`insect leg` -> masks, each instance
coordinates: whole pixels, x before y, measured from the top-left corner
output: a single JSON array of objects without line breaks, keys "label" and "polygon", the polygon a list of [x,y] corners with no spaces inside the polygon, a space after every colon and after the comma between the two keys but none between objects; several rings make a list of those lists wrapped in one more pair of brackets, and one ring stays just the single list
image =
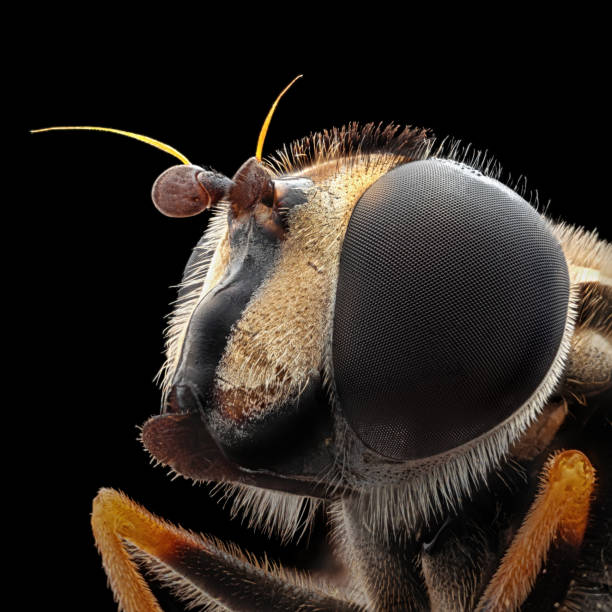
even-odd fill
[{"label": "insect leg", "polygon": [[597,470],[598,476],[595,496],[591,505],[588,524],[583,543],[576,560],[571,566],[570,578],[566,594],[558,599],[558,612],[567,612],[581,610],[592,610],[597,611],[612,610],[612,480],[609,476],[612,465],[612,449],[609,444],[612,439],[612,419],[610,419],[610,408],[612,404],[612,392],[599,403],[604,408],[600,418],[593,418],[584,431],[588,452]]},{"label": "insect leg", "polygon": [[[479,594],[484,588],[496,561],[490,536],[480,525],[478,521],[463,514],[459,517],[449,517],[423,547],[421,555],[422,569],[431,604],[432,610],[445,610],[462,611],[473,610]],[[486,523],[488,517],[478,517]]]},{"label": "insect leg", "polygon": [[111,489],[101,489],[93,503],[92,528],[112,588],[121,610],[128,612],[161,612],[159,605],[152,594],[139,568],[140,563],[152,569],[158,578],[172,588],[177,596],[193,604],[219,604],[223,609],[240,610],[264,609],[268,611],[304,610],[337,611],[359,610],[358,606],[350,602],[339,594],[331,594],[311,582],[307,576],[288,571],[239,550],[237,546],[225,544],[215,539],[198,535],[163,521],[119,492]]},{"label": "insect leg", "polygon": [[579,451],[567,450],[552,456],[542,472],[540,490],[519,530],[502,560],[500,566],[487,587],[476,610],[486,612],[517,610],[529,594],[546,558],[549,548],[557,536],[576,549],[581,545],[588,519],[590,503],[595,482],[595,471],[587,457]]},{"label": "insect leg", "polygon": [[419,612],[429,609],[425,586],[417,566],[418,551],[413,536],[398,526],[385,537],[371,528],[367,522],[357,500],[352,498],[345,498],[337,515],[341,522],[342,538],[348,563],[358,585],[363,589],[363,593],[369,605],[368,609],[377,610],[401,610],[405,612]]}]

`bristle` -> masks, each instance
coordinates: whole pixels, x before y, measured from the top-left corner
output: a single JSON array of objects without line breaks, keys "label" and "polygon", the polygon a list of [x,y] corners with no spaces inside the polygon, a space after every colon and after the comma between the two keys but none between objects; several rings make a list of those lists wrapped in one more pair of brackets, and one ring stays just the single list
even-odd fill
[{"label": "bristle", "polygon": [[550,227],[562,246],[568,260],[575,266],[600,270],[602,274],[612,280],[612,243],[600,239],[596,230],[589,231],[582,227],[570,225],[564,222],[556,223],[551,222]]},{"label": "bristle", "polygon": [[267,535],[279,537],[284,544],[290,541],[298,541],[308,535],[317,511],[321,504],[322,500],[263,489],[240,484],[228,483],[219,483],[214,488],[212,493],[223,505],[230,504],[230,517],[240,517],[243,524]]},{"label": "bristle", "polygon": [[596,230],[589,231],[581,227],[572,226],[563,222],[559,223],[549,222],[550,227],[560,243],[570,267],[570,274],[572,281],[582,285],[583,289],[578,307],[577,328],[589,328],[600,333],[605,337],[612,339],[612,316],[610,316],[610,298],[606,297],[605,290],[609,293],[612,286],[612,244],[599,238]]},{"label": "bristle", "polygon": [[285,146],[265,161],[272,171],[285,175],[298,173],[304,169],[334,161],[345,163],[354,161],[363,162],[369,155],[380,154],[396,158],[398,164],[411,159],[420,159],[431,146],[433,139],[428,130],[408,126],[404,127],[395,124],[369,123],[362,126],[354,122],[339,128],[334,128],[310,135]]},{"label": "bristle", "polygon": [[436,149],[431,151],[430,158],[449,159],[470,166],[485,176],[502,182],[528,202],[537,210],[542,213],[546,212],[540,209],[537,191],[528,189],[526,176],[520,175],[515,180],[510,172],[505,172],[500,163],[490,152],[473,149],[471,143],[465,144],[460,140],[448,137],[440,142]]}]

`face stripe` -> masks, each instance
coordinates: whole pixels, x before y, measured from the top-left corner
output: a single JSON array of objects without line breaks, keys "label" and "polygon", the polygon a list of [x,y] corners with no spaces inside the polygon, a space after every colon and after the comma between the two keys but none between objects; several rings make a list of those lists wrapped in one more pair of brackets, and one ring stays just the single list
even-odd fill
[{"label": "face stripe", "polygon": [[260,414],[291,399],[307,384],[309,378],[321,370],[328,338],[337,269],[342,240],[354,203],[366,188],[389,169],[390,160],[384,156],[362,162],[361,167],[355,162],[340,172],[337,167],[327,179],[318,179],[317,186],[308,195],[308,202],[291,213],[286,241],[282,245],[278,262],[256,293],[233,329],[217,371],[216,386],[221,397],[232,398],[232,407],[227,410],[228,418],[243,418],[247,415]]}]

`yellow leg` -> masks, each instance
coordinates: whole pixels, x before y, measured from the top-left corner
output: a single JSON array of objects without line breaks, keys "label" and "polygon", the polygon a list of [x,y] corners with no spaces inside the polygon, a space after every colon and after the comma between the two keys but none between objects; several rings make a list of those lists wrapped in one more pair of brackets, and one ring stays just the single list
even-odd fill
[{"label": "yellow leg", "polygon": [[187,542],[189,536],[151,514],[119,492],[109,489],[102,489],[94,500],[91,523],[97,546],[101,554],[105,571],[120,608],[126,612],[162,612],[144,579],[126,549],[123,540],[131,542],[141,550],[162,561],[167,561],[177,543]]},{"label": "yellow leg", "polygon": [[125,612],[162,612],[160,607],[141,574],[139,567],[130,554],[136,549],[135,556],[155,568],[157,577],[176,591],[179,597],[195,605],[218,603],[225,609],[240,611],[256,609],[279,612],[289,610],[340,612],[354,611],[359,607],[342,594],[322,584],[316,584],[305,574],[289,571],[243,552],[233,545],[211,538],[194,534],[160,519],[119,492],[109,489],[102,489],[94,500],[92,516],[92,528],[110,584],[120,608]]},{"label": "yellow leg", "polygon": [[522,525],[517,533],[481,599],[477,610],[491,612],[517,610],[530,593],[545,560],[550,546],[556,538],[561,538],[571,546],[577,547],[581,545],[587,522],[590,503],[595,482],[595,471],[587,457],[578,450],[567,450],[552,456],[543,469],[539,491]]}]

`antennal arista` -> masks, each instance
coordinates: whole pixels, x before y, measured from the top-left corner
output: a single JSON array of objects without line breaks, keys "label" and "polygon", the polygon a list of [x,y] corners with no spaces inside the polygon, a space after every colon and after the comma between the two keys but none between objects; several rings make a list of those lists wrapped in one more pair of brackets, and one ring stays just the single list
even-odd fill
[{"label": "antennal arista", "polygon": [[280,100],[283,96],[298,79],[302,78],[303,75],[298,75],[283,89],[274,102],[267,115],[259,135],[255,156],[257,160],[261,162],[262,157],[263,146],[271,119]]},{"label": "antennal arista", "polygon": [[54,127],[32,130],[29,132],[34,133],[38,133],[52,131],[77,130],[94,131],[99,131],[108,132],[125,136],[138,140],[157,148],[177,158],[184,164],[189,165],[190,161],[182,154],[174,148],[162,142],[144,135],[117,129],[97,126],[58,126]]}]

